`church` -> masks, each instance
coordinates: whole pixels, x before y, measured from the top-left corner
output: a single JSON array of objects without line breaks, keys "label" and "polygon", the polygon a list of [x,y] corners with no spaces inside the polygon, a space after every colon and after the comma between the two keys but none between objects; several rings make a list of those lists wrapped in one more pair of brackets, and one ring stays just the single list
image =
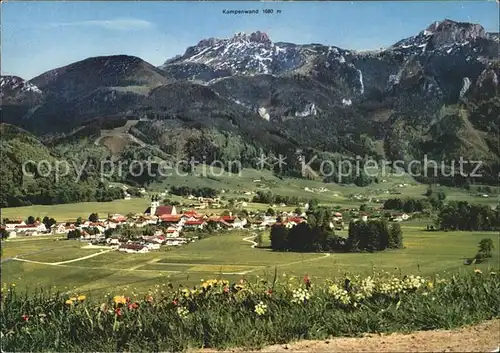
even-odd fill
[{"label": "church", "polygon": [[177,215],[177,211],[175,207],[176,206],[160,206],[159,196],[155,195],[151,197],[151,205],[145,210],[144,214],[150,216],[155,216],[160,217],[168,215]]}]

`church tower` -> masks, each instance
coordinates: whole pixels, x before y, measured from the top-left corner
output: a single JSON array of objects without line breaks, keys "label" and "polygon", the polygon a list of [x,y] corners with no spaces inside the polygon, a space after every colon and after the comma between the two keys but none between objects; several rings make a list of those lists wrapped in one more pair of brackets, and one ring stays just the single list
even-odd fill
[{"label": "church tower", "polygon": [[157,195],[153,195],[151,198],[150,213],[151,217],[152,216],[156,214],[156,210],[159,205],[160,205],[159,198]]}]

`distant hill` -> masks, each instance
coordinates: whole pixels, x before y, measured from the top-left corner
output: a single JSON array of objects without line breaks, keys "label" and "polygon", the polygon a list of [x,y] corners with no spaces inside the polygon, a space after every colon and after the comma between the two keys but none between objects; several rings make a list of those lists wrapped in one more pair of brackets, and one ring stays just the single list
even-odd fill
[{"label": "distant hill", "polygon": [[[47,72],[29,81],[6,77],[2,79],[3,121],[18,125],[38,135],[43,140],[60,141],[76,134],[96,138],[104,121],[118,119],[141,120],[129,132],[175,158],[206,155],[211,159],[240,157],[248,167],[254,166],[256,157],[263,153],[271,155],[282,154],[295,161],[299,152],[349,157],[364,156],[407,161],[426,158],[440,161],[460,158],[485,161],[483,182],[496,183],[500,167],[497,139],[499,132],[498,120],[500,105],[498,79],[500,68],[498,56],[499,34],[487,33],[481,25],[445,20],[431,24],[420,32],[385,49],[361,52],[313,43],[304,45],[275,42],[264,32],[240,33],[225,39],[207,38],[188,48],[185,53],[168,60],[158,68],[136,57],[123,55],[91,58]],[[295,162],[286,172],[297,176],[298,168]],[[464,184],[464,178],[450,182]]]}]

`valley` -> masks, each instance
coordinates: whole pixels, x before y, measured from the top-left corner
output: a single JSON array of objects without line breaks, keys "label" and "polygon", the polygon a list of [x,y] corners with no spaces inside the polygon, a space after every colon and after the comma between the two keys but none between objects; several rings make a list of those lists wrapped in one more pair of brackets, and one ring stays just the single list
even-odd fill
[{"label": "valley", "polygon": [[[325,20],[306,27],[307,10],[297,12],[292,26],[280,21],[296,11],[280,9],[237,26],[232,17],[245,11],[221,9],[228,28],[215,29],[208,11],[198,13],[201,20],[191,29],[191,12],[159,11],[166,4],[140,3],[147,11],[132,11],[136,3],[119,5],[130,12],[101,10],[108,18],[72,11],[66,24],[18,12],[16,18],[31,17],[28,28],[38,39],[50,33],[58,39],[38,42],[30,37],[29,48],[39,48],[31,67],[22,67],[12,59],[28,53],[11,49],[26,41],[11,30],[7,67],[15,68],[11,75],[2,68],[0,106],[2,118],[0,124],[1,293],[2,349],[8,351],[196,351],[252,349],[275,351],[302,349],[303,343],[282,346],[296,340],[317,340],[423,330],[450,329],[500,317],[500,144],[499,35],[487,20],[480,24],[464,21],[464,4],[456,17],[428,18],[445,14],[443,8],[415,10],[409,32],[401,14],[384,24],[386,31],[369,30],[368,23],[378,16],[375,10],[365,10],[365,19],[348,22],[336,12],[312,11]],[[366,25],[364,36],[349,49],[351,35]],[[368,6],[361,2],[326,3],[322,6]],[[151,20],[118,17],[128,12]],[[312,341],[313,347],[326,351],[329,346]],[[384,43],[379,49],[360,50],[361,44],[377,47]],[[380,342],[364,340],[372,350]],[[349,341],[334,341],[347,350]],[[245,32],[231,30],[262,25]]]}]

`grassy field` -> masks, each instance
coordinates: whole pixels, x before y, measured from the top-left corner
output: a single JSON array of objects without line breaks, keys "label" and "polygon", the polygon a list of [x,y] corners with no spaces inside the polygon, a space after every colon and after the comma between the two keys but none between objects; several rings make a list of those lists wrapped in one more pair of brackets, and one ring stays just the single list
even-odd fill
[{"label": "grassy field", "polygon": [[[302,276],[307,274],[317,281],[350,273],[369,274],[383,270],[394,273],[426,275],[452,273],[464,270],[470,271],[470,266],[463,265],[464,259],[475,256],[478,242],[483,238],[493,238],[496,247],[493,258],[477,266],[481,268],[499,267],[499,234],[494,232],[424,232],[426,221],[414,221],[403,224],[405,249],[375,253],[318,254],[314,253],[276,253],[267,249],[251,248],[251,243],[243,238],[251,236],[250,232],[236,231],[211,237],[179,248],[164,249],[144,254],[125,254],[117,252],[103,252],[93,257],[57,265],[52,263],[76,259],[101,252],[98,250],[80,249],[85,244],[75,241],[55,241],[51,239],[30,240],[20,239],[8,240],[2,244],[2,266],[3,282],[14,283],[21,289],[26,287],[31,290],[39,286],[53,286],[62,291],[75,289],[80,292],[116,293],[122,291],[141,293],[151,288],[169,283],[189,285],[199,283],[201,279],[218,278],[233,280],[258,276],[272,278],[276,269],[280,276],[287,275]],[[6,260],[14,256],[31,262]]]},{"label": "grassy field", "polygon": [[85,219],[93,212],[97,212],[101,217],[105,216],[109,213],[118,213],[123,214],[144,212],[151,202],[146,198],[133,198],[129,200],[117,200],[110,202],[92,202],[52,205],[38,205],[22,207],[8,208],[2,209],[2,218],[17,219],[25,219],[30,216],[43,218],[45,216],[53,217],[58,221],[73,221],[80,217]]}]

